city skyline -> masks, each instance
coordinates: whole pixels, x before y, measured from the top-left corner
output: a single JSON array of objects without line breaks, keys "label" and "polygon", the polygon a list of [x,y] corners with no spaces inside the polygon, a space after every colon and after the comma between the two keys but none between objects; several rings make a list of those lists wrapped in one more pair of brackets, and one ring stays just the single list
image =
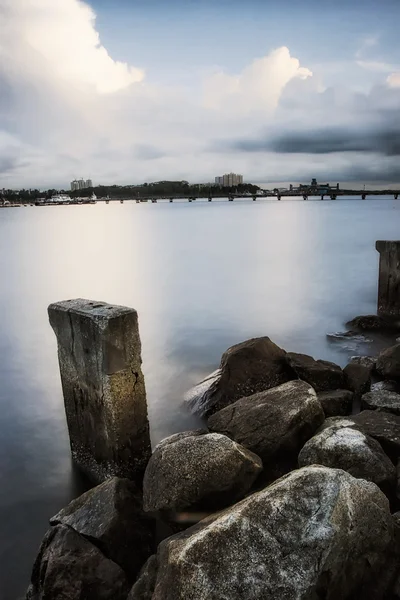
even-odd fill
[{"label": "city skyline", "polygon": [[0,0],[0,187],[66,187],[78,169],[91,173],[94,181],[117,181],[122,184],[164,179],[208,181],[212,172],[245,172],[247,181],[269,185],[286,184],[317,179],[383,187],[400,183],[398,160],[400,152],[400,45],[397,32],[400,4],[394,0],[383,0],[379,5],[371,0],[306,2],[249,0],[245,5],[237,0],[182,1],[138,0],[65,0],[56,4],[53,0]]}]

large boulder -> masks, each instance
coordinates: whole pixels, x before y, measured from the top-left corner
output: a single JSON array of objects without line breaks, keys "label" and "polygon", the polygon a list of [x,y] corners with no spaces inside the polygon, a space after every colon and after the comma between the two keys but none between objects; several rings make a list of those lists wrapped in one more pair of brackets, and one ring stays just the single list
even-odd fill
[{"label": "large boulder", "polygon": [[296,466],[298,453],[303,445],[314,433],[324,420],[324,412],[313,388],[303,381],[295,380],[267,391],[261,392],[239,400],[210,417],[208,421],[209,429],[227,435],[262,458],[265,478],[271,480],[287,472]]},{"label": "large boulder", "polygon": [[193,412],[203,416],[209,415],[232,403],[238,399],[277,386],[296,377],[285,361],[286,352],[280,348],[267,337],[261,337],[248,340],[230,348],[223,354],[219,370],[213,373],[187,393],[185,398]]},{"label": "large boulder", "polygon": [[318,393],[318,398],[324,411],[326,417],[349,415],[352,411],[353,395],[352,391],[339,389]]},{"label": "large boulder", "polygon": [[336,389],[341,389],[345,388],[345,378],[342,369],[334,363],[322,360],[316,360],[312,357],[308,355],[295,353],[288,353],[287,356],[288,363],[300,379],[309,383],[317,391],[324,391]]},{"label": "large boulder", "polygon": [[366,315],[362,316],[358,316],[345,324],[351,330],[377,332],[395,331],[399,330],[399,324],[395,321],[389,318],[383,316],[377,315]]},{"label": "large boulder", "polygon": [[125,600],[131,585],[122,569],[115,563],[104,555],[96,546],[69,527],[62,525],[57,525],[49,530],[44,538],[33,568],[30,587],[27,594],[27,600]]},{"label": "large boulder", "polygon": [[372,391],[363,395],[361,401],[361,410],[374,410],[387,412],[400,415],[400,394],[388,391]]},{"label": "large boulder", "polygon": [[[348,600],[358,598],[365,600],[381,600],[388,584],[377,589],[376,585],[385,569],[386,561],[394,541],[394,526],[387,500],[376,485],[361,479],[356,479],[344,471],[317,466],[297,470],[225,511],[204,520],[195,526],[162,542],[158,550],[158,571],[156,577],[151,569],[149,583],[154,585],[152,595],[141,595],[133,589],[128,600],[219,600],[227,598],[231,600],[318,600]],[[142,581],[142,591],[147,585]]]},{"label": "large boulder", "polygon": [[155,522],[143,512],[141,495],[131,481],[114,477],[85,493],[73,501],[50,520],[51,525],[63,524],[70,527],[93,543],[108,557],[124,569],[130,578],[134,580],[148,557],[155,551]]},{"label": "large boulder", "polygon": [[225,436],[217,433],[205,434],[195,431],[173,435],[162,442],[155,450],[148,464],[145,474],[143,488],[144,509],[148,511],[167,510],[179,510],[190,507],[217,508],[228,505],[242,498],[249,490],[262,469],[262,462],[259,457]]},{"label": "large boulder", "polygon": [[390,379],[400,379],[400,344],[395,345],[381,352],[378,357],[377,362],[376,368],[379,373],[385,378]]},{"label": "large boulder", "polygon": [[152,555],[148,560],[144,566],[137,581],[128,596],[127,600],[152,600],[152,597],[157,578],[158,566],[157,555]]},{"label": "large boulder", "polygon": [[356,364],[361,365],[369,369],[370,373],[371,373],[375,370],[376,366],[376,357],[367,356],[363,356],[357,355],[359,356],[353,356],[349,359],[351,364]]},{"label": "large boulder", "polygon": [[299,467],[317,464],[345,470],[355,477],[365,479],[377,484],[387,495],[392,496],[395,489],[396,471],[393,464],[384,452],[378,442],[369,436],[350,427],[343,427],[331,426],[309,440],[302,449],[299,455]]},{"label": "large boulder", "polygon": [[349,363],[344,369],[344,373],[345,377],[346,387],[354,393],[355,399],[359,401],[362,395],[370,391],[371,385],[371,372],[369,368],[361,364]]},{"label": "large boulder", "polygon": [[387,391],[399,393],[400,391],[400,384],[398,381],[390,380],[383,380],[371,384],[371,391]]}]

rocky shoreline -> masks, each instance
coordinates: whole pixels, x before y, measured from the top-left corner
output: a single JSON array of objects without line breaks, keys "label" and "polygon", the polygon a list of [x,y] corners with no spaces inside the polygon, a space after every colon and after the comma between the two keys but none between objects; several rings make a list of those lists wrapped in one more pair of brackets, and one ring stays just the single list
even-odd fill
[{"label": "rocky shoreline", "polygon": [[[113,476],[75,500],[50,519],[50,528],[44,538],[33,569],[27,600],[300,600],[337,599],[400,600],[400,343],[384,350],[377,357],[355,356],[344,369],[333,363],[282,350],[267,337],[259,337],[231,347],[222,355],[220,368],[186,394],[186,401],[190,409],[205,418],[205,429],[178,433],[164,440],[147,456],[144,476],[132,473],[132,478]],[[170,535],[159,534],[162,523]]]}]

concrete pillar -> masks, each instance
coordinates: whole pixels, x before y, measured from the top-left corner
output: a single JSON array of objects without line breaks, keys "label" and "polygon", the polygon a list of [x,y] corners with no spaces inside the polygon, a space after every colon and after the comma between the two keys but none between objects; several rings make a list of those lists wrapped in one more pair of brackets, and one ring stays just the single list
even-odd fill
[{"label": "concrete pillar", "polygon": [[138,327],[138,315],[134,309],[81,299],[52,303],[48,310],[50,323],[57,337],[59,362],[66,415],[69,431],[72,456],[81,469],[98,483],[114,475],[140,481],[151,453],[145,386],[141,365],[141,345]]},{"label": "concrete pillar", "polygon": [[400,241],[376,241],[376,250],[380,253],[379,274],[378,301],[378,313],[382,315],[400,317]]}]

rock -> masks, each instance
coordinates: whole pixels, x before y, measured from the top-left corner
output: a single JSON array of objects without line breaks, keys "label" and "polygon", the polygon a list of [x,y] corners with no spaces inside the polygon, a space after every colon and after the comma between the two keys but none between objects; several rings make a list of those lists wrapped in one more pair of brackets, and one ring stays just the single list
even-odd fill
[{"label": "rock", "polygon": [[220,368],[186,394],[185,398],[193,412],[203,416],[207,416],[221,409],[242,397],[271,388],[295,378],[285,359],[286,353],[267,337],[262,337],[251,339],[231,347],[222,356]]},{"label": "rock", "polygon": [[391,413],[365,410],[360,413],[351,417],[358,428],[378,441],[387,455],[395,462],[400,455],[400,417]]},{"label": "rock", "polygon": [[90,540],[109,558],[116,563],[134,580],[147,559],[155,551],[155,522],[143,513],[141,495],[131,481],[114,477],[85,493],[73,501],[50,520],[51,525],[63,524],[71,527],[78,533]]},{"label": "rock", "polygon": [[[344,471],[314,465],[296,471],[221,513],[204,520],[195,526],[162,542],[158,550],[158,571],[151,600],[291,600],[342,599],[381,600],[386,590],[380,589],[378,595],[373,587],[385,569],[385,562],[394,541],[394,527],[387,500],[376,485],[361,479],[356,479]],[[130,600],[147,600],[150,596],[140,596],[132,590]]]},{"label": "rock", "polygon": [[400,378],[400,343],[395,345],[381,352],[378,357],[376,367],[378,372],[385,378],[392,379],[396,379]]},{"label": "rock", "polygon": [[287,358],[289,364],[301,380],[308,382],[317,391],[326,391],[336,389],[343,389],[345,385],[343,370],[337,365],[329,361],[315,360],[310,356],[296,353],[288,353]]},{"label": "rock", "polygon": [[378,441],[387,455],[391,458],[392,462],[396,463],[399,456],[400,458],[400,417],[391,413],[368,410],[363,410],[361,413],[347,417],[335,417],[327,418],[322,425],[317,431],[317,434],[329,427],[352,427],[370,436]]},{"label": "rock", "polygon": [[144,566],[137,581],[133,587],[127,599],[128,600],[152,600],[152,597],[156,582],[157,577],[158,565],[157,556],[153,555],[148,560]]},{"label": "rock", "polygon": [[378,485],[387,495],[392,496],[395,488],[396,471],[394,466],[378,442],[369,436],[350,427],[342,427],[332,426],[311,438],[304,446],[299,455],[299,466],[302,467],[317,464],[329,467],[343,469],[355,477],[365,479]]},{"label": "rock", "polygon": [[367,393],[370,389],[371,385],[371,373],[369,368],[361,364],[349,363],[344,369],[345,380],[346,382],[346,387],[354,393],[355,399],[359,400],[363,394]]},{"label": "rock", "polygon": [[296,380],[281,385],[273,389],[255,394],[241,399],[210,417],[208,421],[209,430],[223,433],[261,457],[264,467],[265,477],[271,480],[296,467],[298,453],[303,445],[314,433],[324,420],[324,412],[313,388],[305,382]]},{"label": "rock", "polygon": [[186,432],[166,439],[156,448],[150,460],[145,473],[143,489],[144,509],[148,511],[167,510],[179,510],[190,507],[203,507],[220,508],[241,499],[249,490],[262,469],[262,462],[259,457],[225,436],[217,433],[202,434]]},{"label": "rock", "polygon": [[326,417],[329,417],[341,415],[342,416],[350,414],[352,409],[353,396],[353,392],[346,390],[339,390],[341,389],[318,393],[318,398],[324,411]]},{"label": "rock", "polygon": [[372,384],[371,387],[371,392],[380,391],[389,391],[399,393],[400,391],[400,386],[398,382],[391,380],[384,380]]},{"label": "rock", "polygon": [[363,395],[361,401],[361,410],[371,410],[382,411],[400,415],[400,395],[394,392],[384,391],[373,391],[375,392],[370,392]]},{"label": "rock", "polygon": [[358,364],[363,366],[369,369],[370,373],[374,371],[376,366],[376,357],[364,356],[352,356],[350,359],[350,364]]},{"label": "rock", "polygon": [[130,588],[130,584],[121,568],[103,554],[96,546],[69,527],[62,525],[57,525],[49,530],[43,540],[38,556],[34,565],[28,595],[29,600],[125,600]]},{"label": "rock", "polygon": [[397,325],[392,319],[381,316],[375,315],[368,315],[364,316],[358,316],[351,320],[346,325],[350,330],[373,331],[392,331],[398,329]]}]

